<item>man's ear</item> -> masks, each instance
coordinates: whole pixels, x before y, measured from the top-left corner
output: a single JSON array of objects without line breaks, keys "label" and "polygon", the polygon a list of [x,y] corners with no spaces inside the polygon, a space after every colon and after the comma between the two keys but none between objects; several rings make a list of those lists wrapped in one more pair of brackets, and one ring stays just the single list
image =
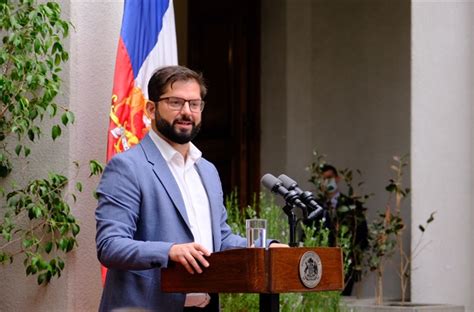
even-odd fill
[{"label": "man's ear", "polygon": [[147,101],[145,106],[146,114],[150,120],[154,120],[155,118],[155,111],[157,108],[155,103],[151,101]]}]

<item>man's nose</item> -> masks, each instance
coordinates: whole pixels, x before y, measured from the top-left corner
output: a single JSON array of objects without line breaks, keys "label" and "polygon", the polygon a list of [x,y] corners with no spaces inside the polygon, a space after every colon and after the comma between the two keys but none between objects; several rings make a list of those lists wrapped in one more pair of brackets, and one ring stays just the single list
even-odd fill
[{"label": "man's nose", "polygon": [[183,113],[185,113],[189,115],[191,114],[190,105],[189,101],[185,101],[182,107],[180,112]]}]

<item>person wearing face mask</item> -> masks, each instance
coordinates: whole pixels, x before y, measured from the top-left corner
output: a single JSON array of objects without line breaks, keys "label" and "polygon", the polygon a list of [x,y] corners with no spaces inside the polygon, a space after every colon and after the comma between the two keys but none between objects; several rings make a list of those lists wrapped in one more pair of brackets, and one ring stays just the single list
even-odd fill
[{"label": "person wearing face mask", "polygon": [[322,169],[323,184],[323,188],[325,192],[328,196],[329,202],[328,201],[329,206],[334,208],[337,207],[338,200],[340,193],[338,188],[338,184],[340,180],[336,168],[330,165],[324,165]]},{"label": "person wearing face mask", "polygon": [[341,179],[336,168],[330,164],[326,164],[321,167],[322,184],[321,182],[322,194],[322,198],[328,210],[329,219],[327,223],[330,230],[330,236],[329,241],[331,246],[339,246],[340,235],[342,227],[346,227],[351,237],[351,252],[349,255],[350,263],[348,271],[345,277],[345,287],[342,293],[344,295],[351,295],[354,283],[361,280],[362,274],[361,268],[362,256],[363,251],[368,247],[368,228],[365,213],[366,209],[361,201],[355,197],[347,195],[341,192],[339,185]]},{"label": "person wearing face mask", "polygon": [[[210,264],[206,259],[211,253],[237,247],[246,247],[246,239],[233,233],[226,222],[227,216],[223,200],[223,192],[218,173],[214,165],[203,158],[201,152],[191,142],[200,129],[206,91],[203,76],[183,66],[169,66],[158,69],[152,76],[148,85],[149,100],[146,104],[146,111],[151,121],[151,128],[141,142],[127,151],[114,156],[106,167],[97,190],[98,202],[96,213],[97,232],[96,237],[97,254],[100,261],[108,269],[99,311],[135,310],[146,311],[219,311],[218,297],[202,293],[190,294],[161,292],[161,270],[173,262],[183,265],[190,274],[201,274]],[[268,239],[267,247],[288,247]]]}]

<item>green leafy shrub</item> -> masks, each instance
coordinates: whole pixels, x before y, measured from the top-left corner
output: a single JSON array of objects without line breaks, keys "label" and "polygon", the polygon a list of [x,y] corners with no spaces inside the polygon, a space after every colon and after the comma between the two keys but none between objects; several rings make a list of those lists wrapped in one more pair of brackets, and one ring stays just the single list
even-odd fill
[{"label": "green leafy shrub", "polygon": [[[24,255],[24,264],[27,275],[37,275],[37,284],[46,284],[55,276],[59,277],[66,264],[60,254],[68,253],[77,246],[76,238],[80,231],[80,227],[75,217],[71,213],[70,204],[76,201],[76,192],[82,191],[82,184],[78,181],[74,190],[67,193],[69,180],[66,176],[52,172],[45,178],[29,176],[29,173],[21,172],[22,163],[26,163],[31,151],[31,145],[37,143],[45,132],[43,118],[49,118],[52,124],[48,130],[54,142],[61,135],[64,128],[74,123],[74,114],[67,107],[56,104],[55,99],[60,92],[62,81],[60,75],[63,64],[70,57],[63,45],[64,39],[68,36],[70,23],[61,18],[61,6],[55,2],[42,2],[38,4],[36,0],[24,0],[12,1],[0,0],[0,176],[1,180],[0,195],[1,199],[0,222],[0,264],[10,264],[18,255]],[[27,181],[24,186],[11,185],[5,186],[5,178],[14,171],[19,171]],[[102,166],[93,160],[90,165],[91,174],[101,174]],[[18,169],[13,167],[13,163],[21,164]]]}]

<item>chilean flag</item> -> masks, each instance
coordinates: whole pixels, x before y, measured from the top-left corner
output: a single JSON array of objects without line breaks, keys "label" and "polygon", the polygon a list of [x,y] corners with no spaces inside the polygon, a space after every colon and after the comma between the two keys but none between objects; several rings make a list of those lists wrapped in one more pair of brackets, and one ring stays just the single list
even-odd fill
[{"label": "chilean flag", "polygon": [[[173,0],[125,0],[122,24],[116,60],[107,148],[107,161],[116,154],[128,149],[139,142],[147,132],[150,121],[145,112],[145,105],[148,97],[147,90],[147,84],[152,75],[157,68],[168,65],[177,65],[177,48],[173,4]],[[102,267],[102,278],[105,283],[106,268]]]},{"label": "chilean flag", "polygon": [[147,90],[147,84],[152,75],[157,68],[168,65],[177,65],[177,50],[173,3],[172,0],[125,0],[122,24],[117,53],[108,137],[107,160],[117,153],[121,152],[138,143],[148,131],[149,121],[144,109],[148,97]]}]

